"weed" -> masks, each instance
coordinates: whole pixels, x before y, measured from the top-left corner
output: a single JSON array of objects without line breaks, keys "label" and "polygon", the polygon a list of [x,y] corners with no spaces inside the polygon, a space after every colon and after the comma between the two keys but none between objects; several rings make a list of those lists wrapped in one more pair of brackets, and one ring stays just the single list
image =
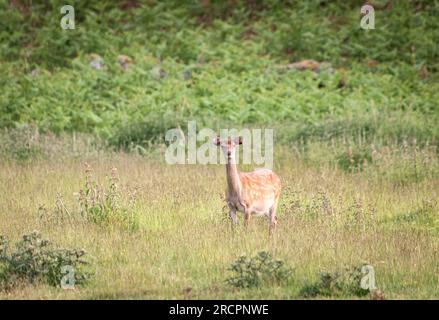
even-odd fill
[{"label": "weed", "polygon": [[321,296],[332,297],[355,296],[362,297],[368,294],[370,290],[363,289],[361,286],[361,279],[365,275],[361,272],[363,266],[347,267],[341,271],[325,272],[320,273],[317,281],[307,283],[300,289],[300,295],[307,298],[312,297]]},{"label": "weed", "polygon": [[59,224],[57,225],[63,224],[66,222],[72,222],[73,217],[70,211],[65,204],[61,195],[57,193],[54,209],[52,210],[47,209],[43,204],[38,207],[38,215],[39,219],[42,223],[47,225],[54,224]]},{"label": "weed", "polygon": [[62,267],[69,266],[73,267],[75,284],[81,285],[90,278],[91,274],[83,271],[81,266],[88,263],[83,258],[85,255],[85,251],[81,249],[68,249],[56,248],[47,240],[43,239],[41,235],[37,232],[33,232],[23,236],[21,241],[17,242],[14,250],[9,252],[8,248],[9,242],[4,236],[0,235],[0,289],[10,289],[17,285],[24,283],[34,284],[37,282],[43,282],[53,286],[59,286],[64,275]]},{"label": "weed", "polygon": [[265,251],[262,251],[253,257],[241,256],[231,265],[230,270],[235,274],[226,280],[227,283],[238,288],[248,288],[257,287],[263,285],[267,285],[278,284],[288,282],[292,274],[292,269],[286,266],[283,261],[274,259],[271,254]]},{"label": "weed", "polygon": [[109,178],[107,187],[100,185],[93,180],[92,171],[91,167],[86,162],[86,168],[85,170],[86,176],[84,188],[79,191],[78,201],[80,209],[80,213],[85,219],[94,223],[106,225],[115,224],[121,225],[131,230],[137,230],[139,226],[138,218],[133,209],[135,198],[131,197],[130,198],[127,206],[123,206],[121,199],[123,196],[119,188],[119,179],[116,168],[111,169],[111,174]]}]

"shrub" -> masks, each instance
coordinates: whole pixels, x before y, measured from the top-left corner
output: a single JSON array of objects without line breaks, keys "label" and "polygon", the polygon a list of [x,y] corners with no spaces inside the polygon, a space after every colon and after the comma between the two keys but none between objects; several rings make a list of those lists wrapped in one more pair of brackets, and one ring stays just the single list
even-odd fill
[{"label": "shrub", "polygon": [[311,297],[322,296],[332,297],[349,296],[353,295],[360,297],[367,295],[370,290],[363,289],[360,284],[361,280],[364,275],[361,271],[362,265],[358,266],[348,267],[341,271],[325,272],[320,273],[317,281],[306,283],[300,291],[300,295],[307,298]]},{"label": "shrub", "polygon": [[283,261],[274,259],[271,254],[265,251],[261,251],[255,256],[250,258],[244,255],[238,258],[229,268],[234,274],[226,280],[227,283],[238,288],[248,288],[257,287],[265,284],[269,284],[287,282],[290,278],[292,273],[292,269],[286,266]]},{"label": "shrub", "polygon": [[4,236],[0,235],[0,289],[6,289],[11,288],[21,283],[28,283],[33,284],[37,282],[43,282],[53,286],[59,286],[65,274],[62,269],[65,266],[71,266],[74,271],[74,276],[75,284],[83,284],[92,274],[82,271],[81,266],[88,263],[83,258],[85,254],[85,250],[75,249],[56,248],[47,240],[43,239],[38,232],[33,232],[23,236],[22,240],[17,243],[14,250],[9,252],[8,248],[9,242]]}]

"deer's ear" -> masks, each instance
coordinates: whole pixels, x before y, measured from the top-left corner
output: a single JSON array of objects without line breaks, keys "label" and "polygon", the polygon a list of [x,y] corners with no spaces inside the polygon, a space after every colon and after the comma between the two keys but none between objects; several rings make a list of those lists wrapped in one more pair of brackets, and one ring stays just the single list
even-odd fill
[{"label": "deer's ear", "polygon": [[234,143],[237,145],[242,145],[242,138],[240,135],[238,138],[237,136],[234,140]]},{"label": "deer's ear", "polygon": [[219,146],[220,144],[220,139],[221,138],[217,137],[213,139],[213,144]]}]

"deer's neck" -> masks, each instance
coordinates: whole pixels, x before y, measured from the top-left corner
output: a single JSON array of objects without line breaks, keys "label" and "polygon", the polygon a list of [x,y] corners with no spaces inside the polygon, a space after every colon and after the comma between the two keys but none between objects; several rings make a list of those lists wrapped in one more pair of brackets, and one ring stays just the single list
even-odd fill
[{"label": "deer's neck", "polygon": [[230,163],[230,160],[226,165],[227,184],[228,186],[229,193],[232,197],[234,195],[239,197],[241,192],[242,187],[236,163]]}]

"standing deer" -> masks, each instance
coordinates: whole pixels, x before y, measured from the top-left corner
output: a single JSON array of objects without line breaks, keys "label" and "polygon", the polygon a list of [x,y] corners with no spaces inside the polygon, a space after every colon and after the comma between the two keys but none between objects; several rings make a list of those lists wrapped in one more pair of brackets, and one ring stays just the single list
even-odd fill
[{"label": "standing deer", "polygon": [[236,145],[242,145],[242,140],[240,136],[233,140],[229,138],[223,141],[218,137],[214,139],[214,144],[221,147],[225,157],[227,159],[226,168],[227,182],[226,199],[229,210],[232,227],[237,224],[237,211],[244,213],[245,226],[248,227],[251,216],[267,216],[269,220],[269,236],[272,236],[277,223],[276,211],[281,191],[281,182],[279,178],[273,171],[266,169],[261,169],[251,172],[238,172],[235,156]]}]

